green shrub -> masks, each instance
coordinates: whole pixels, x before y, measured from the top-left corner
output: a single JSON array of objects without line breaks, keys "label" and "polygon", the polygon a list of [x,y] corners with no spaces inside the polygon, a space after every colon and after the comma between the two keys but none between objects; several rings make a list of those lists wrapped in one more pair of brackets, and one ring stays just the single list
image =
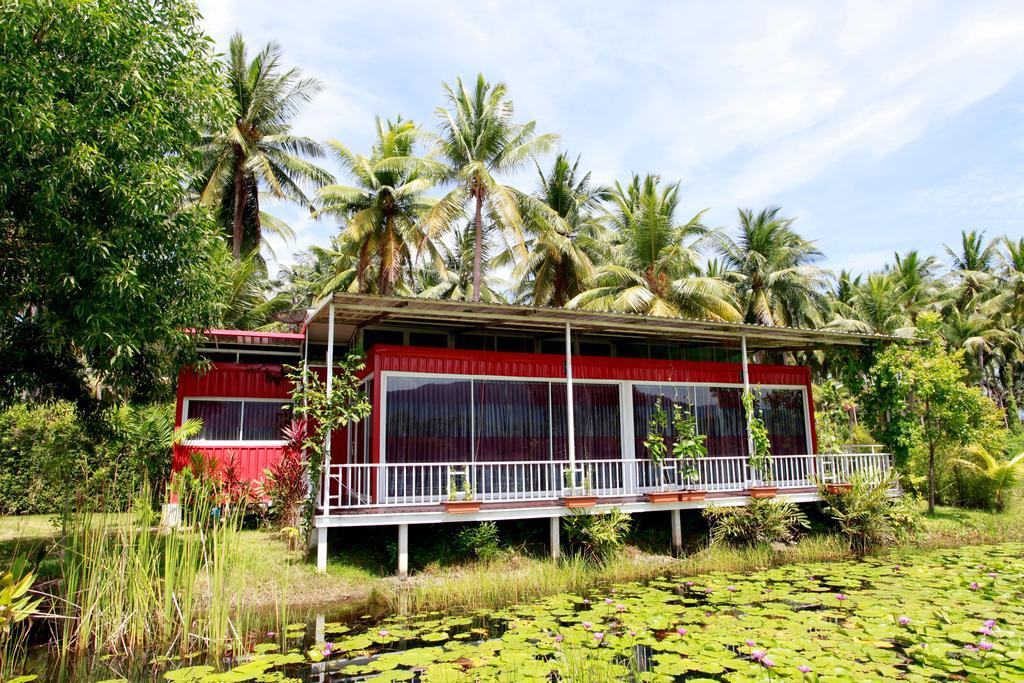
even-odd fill
[{"label": "green shrub", "polygon": [[459,547],[464,554],[483,560],[490,560],[501,554],[500,538],[497,525],[493,522],[489,521],[464,527],[457,533],[456,540]]},{"label": "green shrub", "polygon": [[711,539],[713,543],[721,543],[725,542],[751,546],[776,543],[788,543],[795,539],[800,529],[807,529],[809,525],[806,517],[796,504],[786,499],[753,499],[749,504],[732,507],[711,506],[703,510],[711,528]]},{"label": "green shrub", "polygon": [[887,546],[904,539],[918,530],[920,526],[916,503],[908,496],[891,497],[890,491],[896,484],[898,476],[894,470],[888,476],[878,481],[871,481],[855,475],[851,480],[852,487],[848,492],[830,493],[822,488],[821,494],[827,505],[826,511],[838,524],[843,534],[847,536],[852,550],[862,553],[872,549]]},{"label": "green shrub", "polygon": [[568,539],[581,552],[595,562],[605,562],[622,548],[630,528],[631,516],[616,508],[607,512],[598,514],[591,514],[584,510],[576,510],[564,520]]}]

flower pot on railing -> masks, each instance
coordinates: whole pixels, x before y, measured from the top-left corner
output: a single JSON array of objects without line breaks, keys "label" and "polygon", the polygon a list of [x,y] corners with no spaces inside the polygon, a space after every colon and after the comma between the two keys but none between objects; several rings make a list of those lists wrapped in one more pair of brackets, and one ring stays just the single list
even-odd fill
[{"label": "flower pot on railing", "polygon": [[481,502],[477,500],[449,500],[444,502],[444,505],[446,512],[455,514],[475,512],[481,510]]},{"label": "flower pot on railing", "polygon": [[681,502],[697,502],[704,501],[707,496],[707,491],[701,490],[684,490],[678,494],[678,500]]},{"label": "flower pot on railing", "polygon": [[850,483],[829,483],[824,486],[826,490],[829,494],[838,495],[846,494],[853,490],[853,485]]},{"label": "flower pot on railing", "polygon": [[568,508],[583,508],[595,506],[598,497],[593,493],[589,474],[581,464],[571,468],[567,467],[563,471],[564,486],[562,492],[562,502]]},{"label": "flower pot on railing", "polygon": [[778,492],[778,488],[773,486],[765,486],[753,486],[749,489],[750,497],[753,499],[763,499],[774,498]]},{"label": "flower pot on railing", "polygon": [[445,510],[450,513],[462,513],[479,511],[481,505],[480,501],[474,499],[474,490],[470,475],[470,468],[466,466],[448,466],[448,498],[444,503]]},{"label": "flower pot on railing", "polygon": [[697,502],[705,500],[707,495],[707,491],[700,488],[699,484],[700,478],[700,472],[697,466],[697,459],[704,456],[705,451],[701,450],[697,452],[696,457],[692,456],[679,460],[680,472],[680,478],[683,482],[684,488],[678,495],[679,502]]},{"label": "flower pot on railing", "polygon": [[657,490],[646,493],[647,502],[658,503],[677,502],[679,493],[677,485],[678,477],[677,463],[673,461],[666,461],[664,460],[658,463],[658,467],[657,474],[659,482]]}]

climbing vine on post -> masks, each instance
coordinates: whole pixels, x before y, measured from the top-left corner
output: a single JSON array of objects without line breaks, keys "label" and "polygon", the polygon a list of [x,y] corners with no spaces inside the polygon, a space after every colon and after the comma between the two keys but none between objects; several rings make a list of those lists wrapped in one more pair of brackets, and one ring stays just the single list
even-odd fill
[{"label": "climbing vine on post", "polygon": [[755,399],[753,393],[749,391],[745,391],[742,396],[742,403],[748,419],[748,428],[750,432],[752,449],[748,459],[749,466],[760,476],[761,483],[770,483],[772,479],[772,468],[771,445],[767,428],[759,412],[755,407]]},{"label": "climbing vine on post", "polygon": [[304,507],[303,523],[306,531],[310,530],[316,509],[320,483],[322,478],[324,458],[328,448],[327,435],[349,423],[358,421],[370,415],[371,406],[360,387],[358,374],[365,366],[364,356],[357,352],[351,352],[334,365],[331,393],[327,392],[327,384],[314,372],[286,365],[287,378],[293,383],[292,398],[292,409],[294,413],[307,419],[309,425],[301,444],[306,453],[306,467],[309,475],[310,491]]}]

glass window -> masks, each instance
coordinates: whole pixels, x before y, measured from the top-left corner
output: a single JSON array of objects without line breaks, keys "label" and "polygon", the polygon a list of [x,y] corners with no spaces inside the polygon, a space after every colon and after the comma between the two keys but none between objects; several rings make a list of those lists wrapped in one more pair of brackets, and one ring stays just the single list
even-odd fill
[{"label": "glass window", "polygon": [[[617,385],[582,383],[573,382],[575,445],[576,459],[583,460],[620,459],[621,455],[620,438],[619,389]],[[568,459],[565,383],[552,383],[553,447],[555,459]]]},{"label": "glass window", "polygon": [[371,329],[363,331],[363,347],[368,350],[377,345],[403,345],[404,341],[404,332],[396,330],[375,330]]},{"label": "glass window", "polygon": [[287,426],[290,417],[290,410],[283,406],[284,401],[246,401],[244,406],[242,440],[263,441],[283,440],[282,430]]},{"label": "glass window", "polygon": [[198,400],[190,400],[188,406],[188,418],[197,418],[202,420],[202,428],[196,439],[209,441],[228,440],[238,440],[240,435],[242,401]]},{"label": "glass window", "polygon": [[802,455],[808,452],[808,448],[803,390],[795,389],[774,389],[763,391],[757,402],[771,441],[773,455]]},{"label": "glass window", "polygon": [[475,459],[479,462],[498,461],[526,461],[550,459],[550,425],[549,384],[544,382],[481,380],[474,380]]},{"label": "glass window", "polygon": [[409,345],[415,347],[440,348],[448,348],[448,335],[445,333],[423,332],[409,332]]},{"label": "glass window", "polygon": [[634,385],[633,390],[634,434],[637,459],[646,459],[650,457],[644,444],[647,439],[650,424],[658,398],[662,399],[662,406],[665,411],[668,424],[664,435],[670,454],[674,436],[672,424],[672,416],[677,405],[692,413],[694,409],[693,388],[685,386],[661,385]]},{"label": "glass window", "polygon": [[694,400],[699,431],[708,437],[705,443],[709,456],[747,456],[746,422],[741,400],[742,392],[741,388],[705,387],[694,387]]},{"label": "glass window", "polygon": [[463,462],[471,460],[470,426],[471,418],[471,380],[400,377],[389,377],[386,382],[386,461],[392,463],[415,462]]}]

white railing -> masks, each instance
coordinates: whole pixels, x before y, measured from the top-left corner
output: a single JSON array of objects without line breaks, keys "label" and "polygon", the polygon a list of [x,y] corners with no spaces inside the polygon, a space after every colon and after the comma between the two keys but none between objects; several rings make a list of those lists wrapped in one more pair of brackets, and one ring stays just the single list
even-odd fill
[{"label": "white railing", "polygon": [[[446,501],[468,499],[488,503],[525,503],[560,499],[566,492],[568,460],[553,461],[409,463],[387,464],[331,464],[327,472],[327,505],[322,514],[355,508],[418,506],[438,506]],[[715,493],[744,492],[756,483],[784,490],[813,487],[820,483],[848,482],[855,473],[875,480],[883,478],[890,468],[889,455],[884,453],[772,456],[771,481],[765,483],[742,456],[710,457],[691,461],[696,474],[688,478],[669,459],[667,468],[650,460],[576,460],[575,492],[607,498],[640,496],[653,491],[690,489]]]}]

